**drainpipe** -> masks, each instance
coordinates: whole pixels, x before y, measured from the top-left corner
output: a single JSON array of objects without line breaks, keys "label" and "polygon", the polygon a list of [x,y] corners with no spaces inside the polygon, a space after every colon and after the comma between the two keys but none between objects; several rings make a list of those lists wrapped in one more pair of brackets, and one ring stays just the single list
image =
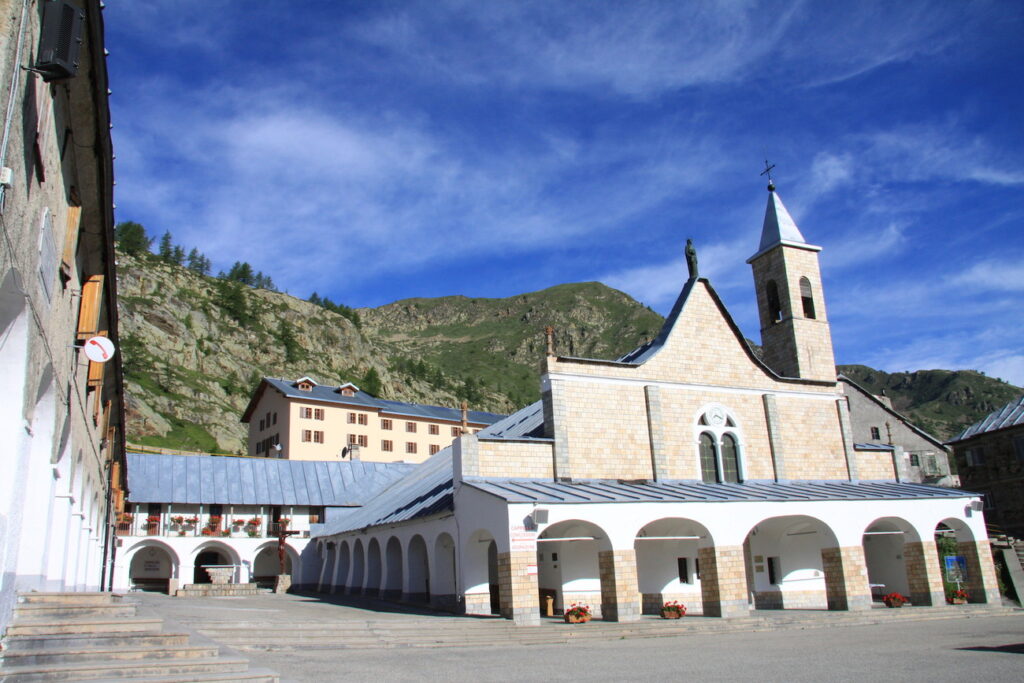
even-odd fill
[{"label": "drainpipe", "polygon": [[[0,144],[0,167],[5,167],[6,157],[9,142],[10,132],[14,114],[15,102],[19,80],[26,28],[29,0],[23,0],[18,40],[14,60],[12,64],[12,69],[8,103],[5,116],[2,140]],[[6,187],[0,184],[0,212],[2,214],[6,192]]]}]

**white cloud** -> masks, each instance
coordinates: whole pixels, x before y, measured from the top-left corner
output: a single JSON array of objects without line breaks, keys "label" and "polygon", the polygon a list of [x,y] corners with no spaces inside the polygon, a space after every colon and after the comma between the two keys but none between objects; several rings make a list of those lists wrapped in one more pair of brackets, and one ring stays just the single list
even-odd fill
[{"label": "white cloud", "polygon": [[873,231],[859,231],[842,236],[839,240],[829,242],[823,250],[821,258],[822,264],[828,268],[844,268],[852,266],[862,267],[868,262],[874,260],[889,260],[901,254],[907,243],[905,235],[906,222],[893,221],[884,227]]},{"label": "white cloud", "polygon": [[956,284],[975,289],[993,290],[1013,292],[1024,292],[1024,255],[1005,260],[991,259],[977,263],[953,278]]}]

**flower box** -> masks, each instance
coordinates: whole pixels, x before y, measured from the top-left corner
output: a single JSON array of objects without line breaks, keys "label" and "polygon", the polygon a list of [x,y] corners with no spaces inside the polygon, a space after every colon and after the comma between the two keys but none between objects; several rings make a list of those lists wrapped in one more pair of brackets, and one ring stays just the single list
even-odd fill
[{"label": "flower box", "polygon": [[576,603],[569,608],[565,610],[564,617],[565,623],[570,623],[574,624],[590,622],[592,615],[589,606]]},{"label": "flower box", "polygon": [[666,619],[681,619],[686,613],[686,607],[676,601],[671,601],[664,604],[660,611],[661,618]]},{"label": "flower box", "polygon": [[579,616],[567,614],[563,616],[565,623],[577,624],[578,623],[586,623],[590,621],[592,617],[589,615],[583,616]]},{"label": "flower box", "polygon": [[886,606],[890,608],[899,608],[909,601],[907,597],[897,592],[893,592],[884,596],[883,601]]}]

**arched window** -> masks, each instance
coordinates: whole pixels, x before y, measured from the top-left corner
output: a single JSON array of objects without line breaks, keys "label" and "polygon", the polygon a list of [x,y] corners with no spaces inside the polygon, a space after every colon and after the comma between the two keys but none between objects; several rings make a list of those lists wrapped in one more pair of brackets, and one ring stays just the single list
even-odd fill
[{"label": "arched window", "polygon": [[710,483],[714,483],[719,481],[719,469],[714,436],[707,432],[700,434],[700,464],[702,481]]},{"label": "arched window", "polygon": [[800,291],[804,317],[810,319],[816,318],[813,298],[810,281],[805,277],[801,277],[800,282]]},{"label": "arched window", "polygon": [[766,294],[768,310],[768,320],[769,324],[781,321],[782,317],[781,307],[777,285],[774,280],[769,280],[766,285]]},{"label": "arched window", "polygon": [[741,483],[744,478],[743,466],[741,460],[741,432],[736,422],[724,406],[716,404],[707,405],[698,418],[694,433],[697,437],[699,462],[701,481],[708,483]]},{"label": "arched window", "polygon": [[724,433],[721,438],[721,454],[723,478],[724,482],[736,483],[740,482],[739,460],[738,445],[734,436],[730,433]]}]

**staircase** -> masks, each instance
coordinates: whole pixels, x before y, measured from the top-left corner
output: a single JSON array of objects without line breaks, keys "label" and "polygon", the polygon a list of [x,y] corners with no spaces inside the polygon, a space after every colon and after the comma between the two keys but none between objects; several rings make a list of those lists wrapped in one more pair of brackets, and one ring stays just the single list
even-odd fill
[{"label": "staircase", "polygon": [[162,619],[137,617],[137,604],[110,593],[33,593],[20,594],[13,619],[0,643],[0,681],[7,683],[34,681],[84,681],[97,679],[155,683],[243,682],[248,683],[278,683],[278,676],[272,672],[250,670],[248,659],[220,655],[217,645],[191,645],[188,633],[162,632]]}]

